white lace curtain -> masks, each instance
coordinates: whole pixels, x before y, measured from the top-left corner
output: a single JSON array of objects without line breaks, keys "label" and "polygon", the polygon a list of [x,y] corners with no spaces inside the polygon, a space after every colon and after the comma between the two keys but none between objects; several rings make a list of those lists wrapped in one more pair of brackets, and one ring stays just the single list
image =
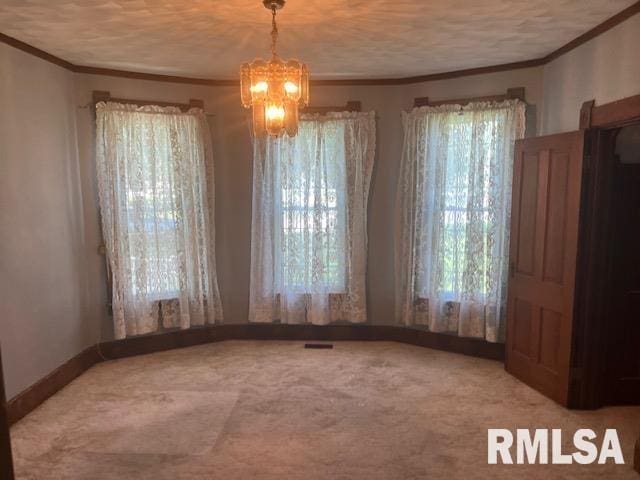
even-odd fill
[{"label": "white lace curtain", "polygon": [[503,101],[416,108],[403,115],[404,141],[398,190],[398,225],[396,243],[396,318],[405,325],[426,325],[430,330],[486,339],[492,342],[504,342],[504,334],[513,153],[514,141],[524,136],[525,104],[517,100]]},{"label": "white lace curtain", "polygon": [[209,132],[203,110],[193,109],[185,113],[174,107],[138,106],[113,103],[98,103],[97,108],[96,154],[99,195],[103,233],[112,280],[112,303],[116,338],[150,333],[162,328],[182,328],[214,322],[223,318],[216,277],[213,212],[213,169]]},{"label": "white lace curtain", "polygon": [[366,291],[365,287],[367,240],[367,204],[375,151],[375,113],[336,113],[319,116],[302,115],[297,137],[254,139],[253,200],[249,321],[268,322],[325,324],[335,321],[366,322]]}]

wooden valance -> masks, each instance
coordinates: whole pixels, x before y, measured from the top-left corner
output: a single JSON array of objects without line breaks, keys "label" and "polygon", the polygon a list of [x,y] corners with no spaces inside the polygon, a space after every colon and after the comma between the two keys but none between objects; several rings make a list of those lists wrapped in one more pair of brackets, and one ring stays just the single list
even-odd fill
[{"label": "wooden valance", "polygon": [[331,112],[361,112],[361,101],[348,101],[345,106],[332,107],[330,106],[311,106],[302,108],[300,113],[305,114],[325,114]]},{"label": "wooden valance", "polygon": [[507,93],[503,95],[486,96],[470,98],[435,101],[430,101],[428,97],[419,97],[414,99],[414,107],[429,106],[436,106],[450,104],[454,104],[465,105],[474,102],[487,102],[494,101],[498,102],[510,99],[518,99],[525,101],[525,87],[516,87],[507,89]]},{"label": "wooden valance", "polygon": [[93,91],[93,103],[94,105],[100,102],[112,102],[124,104],[130,104],[140,106],[151,105],[155,105],[163,107],[176,107],[185,112],[193,108],[197,108],[204,109],[204,104],[203,100],[195,99],[189,99],[189,103],[176,103],[160,101],[140,100],[116,98],[112,97],[109,91]]}]

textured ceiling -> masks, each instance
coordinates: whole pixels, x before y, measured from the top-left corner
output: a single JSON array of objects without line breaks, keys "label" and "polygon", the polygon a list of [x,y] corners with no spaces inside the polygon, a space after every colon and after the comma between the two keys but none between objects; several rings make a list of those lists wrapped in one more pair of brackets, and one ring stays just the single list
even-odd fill
[{"label": "textured ceiling", "polygon": [[[632,4],[635,0],[290,0],[278,16],[281,56],[298,58],[308,63],[314,78],[402,77],[500,64],[542,57]],[[270,13],[256,0],[0,0],[0,31],[75,64],[156,73],[209,78],[231,78],[236,76],[240,63],[269,53]]]}]

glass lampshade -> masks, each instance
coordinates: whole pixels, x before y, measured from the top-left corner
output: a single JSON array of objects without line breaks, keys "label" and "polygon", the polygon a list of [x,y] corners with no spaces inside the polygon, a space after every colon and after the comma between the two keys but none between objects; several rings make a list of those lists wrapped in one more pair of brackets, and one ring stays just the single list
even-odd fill
[{"label": "glass lampshade", "polygon": [[277,8],[282,8],[284,2],[264,0],[265,7],[272,9],[273,17],[272,44],[272,56],[270,60],[257,59],[252,62],[243,64],[240,71],[241,91],[241,100],[244,107],[253,109],[253,128],[255,136],[271,135],[277,137],[282,135],[286,132],[289,136],[296,136],[298,129],[298,109],[309,104],[309,73],[306,65],[296,60],[282,61],[275,52],[275,45],[277,37],[277,28],[275,22],[275,13]]}]

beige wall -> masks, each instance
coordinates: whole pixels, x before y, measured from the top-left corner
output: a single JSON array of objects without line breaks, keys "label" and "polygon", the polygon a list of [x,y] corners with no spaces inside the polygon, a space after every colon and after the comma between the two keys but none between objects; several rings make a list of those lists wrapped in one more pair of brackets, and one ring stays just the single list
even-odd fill
[{"label": "beige wall", "polygon": [[[203,99],[211,121],[215,152],[216,186],[216,233],[218,276],[227,322],[240,323],[247,320],[250,252],[251,188],[251,150],[245,111],[241,108],[237,88],[186,85],[71,73],[5,45],[0,45],[0,155],[0,304],[0,328],[9,397],[29,385],[96,340],[113,338],[113,329],[105,307],[107,300],[103,257],[96,252],[101,242],[95,180],[93,113],[88,107],[92,90],[109,90],[115,97],[184,102],[191,98]],[[402,147],[401,110],[411,108],[414,97],[427,96],[434,100],[501,94],[511,87],[525,86],[529,112],[527,136],[575,129],[581,102],[595,97],[599,104],[640,92],[640,64],[632,59],[640,32],[639,15],[546,66],[402,86],[356,87],[317,87],[312,90],[313,105],[342,105],[348,100],[361,100],[364,109],[377,111],[377,151],[370,198],[369,231],[368,304],[372,324],[393,324],[394,273],[393,236],[396,183]]]},{"label": "beige wall", "polygon": [[[218,277],[226,321],[230,323],[246,323],[248,312],[252,175],[252,156],[246,112],[241,106],[238,89],[234,87],[209,87],[136,80],[90,75],[76,75],[76,101],[80,106],[90,103],[92,90],[109,90],[114,97],[179,102],[186,102],[190,97],[204,100],[212,127],[216,184],[216,242]],[[313,105],[343,105],[349,100],[361,100],[364,110],[376,110],[378,120],[377,158],[373,176],[369,221],[369,254],[375,261],[370,262],[368,275],[370,319],[374,323],[393,323],[393,215],[397,169],[401,148],[401,133],[400,114],[402,89],[393,87],[324,87],[313,89]],[[78,112],[78,141],[83,174],[82,182],[85,195],[87,241],[97,246],[100,242],[93,153],[93,119],[90,110],[81,108]],[[89,261],[93,300],[105,303],[103,258],[93,253]],[[104,339],[112,337],[111,321],[101,309],[98,314]]]},{"label": "beige wall", "polygon": [[637,14],[619,25],[544,66],[543,89],[544,93],[542,125],[542,133],[547,134],[576,130],[579,124],[579,112],[583,102],[594,99],[597,105],[640,94],[640,14]]},{"label": "beige wall", "polygon": [[[215,153],[216,197],[216,241],[218,276],[226,321],[236,323],[247,322],[250,250],[252,160],[246,113],[241,107],[237,88],[195,86],[90,75],[76,75],[77,103],[84,105],[90,103],[92,90],[109,90],[114,97],[182,102],[192,98],[203,99],[211,120]],[[315,105],[343,105],[349,100],[360,100],[364,110],[375,110],[377,115],[377,151],[370,198],[368,236],[369,240],[368,289],[369,318],[372,324],[394,324],[394,214],[396,185],[402,146],[401,110],[411,108],[414,97],[427,95],[435,99],[502,94],[510,87],[525,86],[533,117],[531,135],[536,129],[535,112],[541,97],[542,72],[540,67],[409,86],[393,86],[313,87],[311,102]],[[94,190],[93,195],[86,195],[85,202],[88,239],[97,245],[99,241],[93,165],[93,136],[91,112],[84,108],[78,112],[79,145],[85,191]],[[101,257],[94,255],[90,262],[93,299],[104,299],[104,277]],[[109,319],[101,312],[103,338],[111,338],[112,330]]]},{"label": "beige wall", "polygon": [[542,89],[542,67],[529,68],[442,80],[409,85],[404,88],[402,109],[408,109],[412,107],[414,98],[427,96],[432,101],[506,94],[507,88],[520,87],[525,87],[525,99],[528,104],[527,113],[527,136],[535,136],[540,130],[540,111],[543,98]]},{"label": "beige wall", "polygon": [[84,242],[83,206],[76,141],[73,75],[69,71],[0,43],[0,331],[7,395],[11,397],[41,378],[94,342],[96,324],[87,323],[88,294],[85,260],[91,247]]}]

